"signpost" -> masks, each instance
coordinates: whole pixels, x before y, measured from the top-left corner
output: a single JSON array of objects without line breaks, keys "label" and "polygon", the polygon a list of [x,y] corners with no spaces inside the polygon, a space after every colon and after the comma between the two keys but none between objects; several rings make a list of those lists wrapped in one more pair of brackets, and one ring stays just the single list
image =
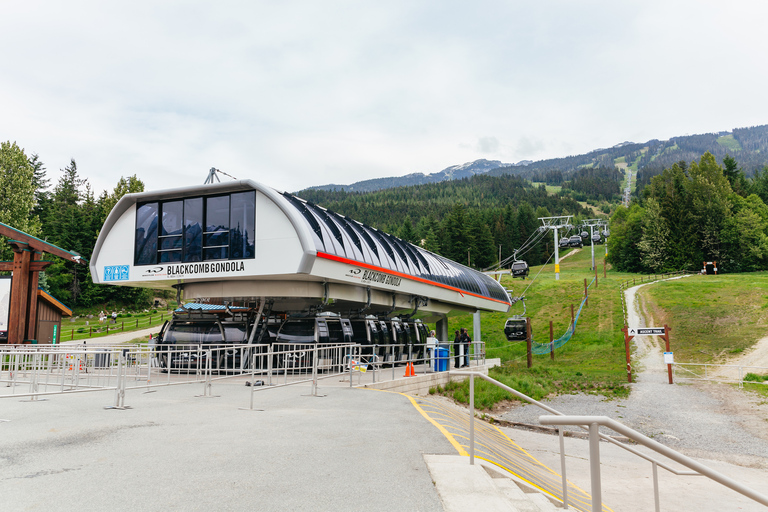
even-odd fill
[{"label": "signpost", "polygon": [[672,365],[674,363],[673,354],[670,349],[669,332],[671,330],[666,324],[662,327],[648,327],[642,328],[625,326],[622,330],[625,335],[625,347],[629,382],[631,382],[631,371],[630,360],[629,341],[637,335],[644,335],[661,336],[665,341],[664,363],[667,364],[668,376],[669,384],[673,384]]}]

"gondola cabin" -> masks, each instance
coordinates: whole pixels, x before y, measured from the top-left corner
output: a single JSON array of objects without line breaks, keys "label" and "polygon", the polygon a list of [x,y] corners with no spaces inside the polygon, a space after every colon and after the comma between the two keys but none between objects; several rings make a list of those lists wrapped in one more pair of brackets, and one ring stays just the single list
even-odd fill
[{"label": "gondola cabin", "polygon": [[529,273],[529,267],[526,261],[514,261],[511,267],[511,273],[513,278],[518,277],[525,278]]},{"label": "gondola cabin", "polygon": [[507,319],[504,329],[505,335],[508,341],[522,341],[527,339],[527,320],[525,316],[517,315]]},{"label": "gondola cabin", "polygon": [[598,244],[602,243],[602,238],[599,233],[598,235],[597,233],[593,235],[592,236],[592,240],[593,244]]}]

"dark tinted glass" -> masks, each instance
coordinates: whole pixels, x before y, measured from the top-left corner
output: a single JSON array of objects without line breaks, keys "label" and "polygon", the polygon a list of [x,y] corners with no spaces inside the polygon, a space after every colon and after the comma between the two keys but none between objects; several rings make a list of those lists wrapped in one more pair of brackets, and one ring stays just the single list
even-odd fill
[{"label": "dark tinted glass", "polygon": [[183,202],[181,201],[174,201],[170,202],[166,202],[162,204],[162,222],[161,235],[165,236],[170,235],[181,235]]},{"label": "dark tinted glass", "polygon": [[157,263],[157,240],[158,218],[158,203],[148,203],[138,207],[136,219],[135,246],[135,265],[148,265]]},{"label": "dark tinted glass", "polygon": [[236,193],[231,195],[230,239],[230,259],[245,259],[254,257],[255,210],[255,192],[250,192]]},{"label": "dark tinted glass", "polygon": [[184,200],[184,261],[189,262],[201,261],[202,257],[203,217],[203,198],[192,198]]},{"label": "dark tinted glass", "polygon": [[205,260],[228,259],[229,253],[229,196],[222,196],[220,197],[212,197],[206,199],[205,231],[203,240]]}]

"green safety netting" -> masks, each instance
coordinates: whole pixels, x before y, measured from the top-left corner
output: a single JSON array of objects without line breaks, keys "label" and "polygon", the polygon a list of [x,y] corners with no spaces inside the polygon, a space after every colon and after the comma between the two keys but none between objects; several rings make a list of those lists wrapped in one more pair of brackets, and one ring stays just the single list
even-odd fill
[{"label": "green safety netting", "polygon": [[[588,292],[583,299],[577,313],[576,314],[573,323],[568,328],[563,336],[550,342],[544,343],[537,343],[532,341],[532,354],[539,355],[547,354],[555,349],[559,348],[566,344],[572,337],[582,309],[584,306],[588,297]],[[592,281],[587,288],[588,290],[595,281],[594,277]]]}]

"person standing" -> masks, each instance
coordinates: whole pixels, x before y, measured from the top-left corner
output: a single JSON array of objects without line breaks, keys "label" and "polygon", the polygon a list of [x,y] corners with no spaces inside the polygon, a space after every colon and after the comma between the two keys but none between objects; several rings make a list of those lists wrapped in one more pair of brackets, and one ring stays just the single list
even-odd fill
[{"label": "person standing", "polygon": [[462,348],[464,364],[463,363],[462,367],[469,367],[469,363],[470,359],[469,354],[471,339],[466,328],[461,329],[460,343]]},{"label": "person standing", "polygon": [[453,344],[454,348],[455,358],[455,364],[454,366],[457,370],[461,365],[461,342],[460,344],[461,337],[460,330],[455,330],[455,336]]},{"label": "person standing", "polygon": [[435,363],[435,353],[438,346],[438,342],[435,331],[433,329],[429,334],[429,335],[426,339],[426,344],[427,354],[429,361],[430,368],[437,371],[438,367]]}]

